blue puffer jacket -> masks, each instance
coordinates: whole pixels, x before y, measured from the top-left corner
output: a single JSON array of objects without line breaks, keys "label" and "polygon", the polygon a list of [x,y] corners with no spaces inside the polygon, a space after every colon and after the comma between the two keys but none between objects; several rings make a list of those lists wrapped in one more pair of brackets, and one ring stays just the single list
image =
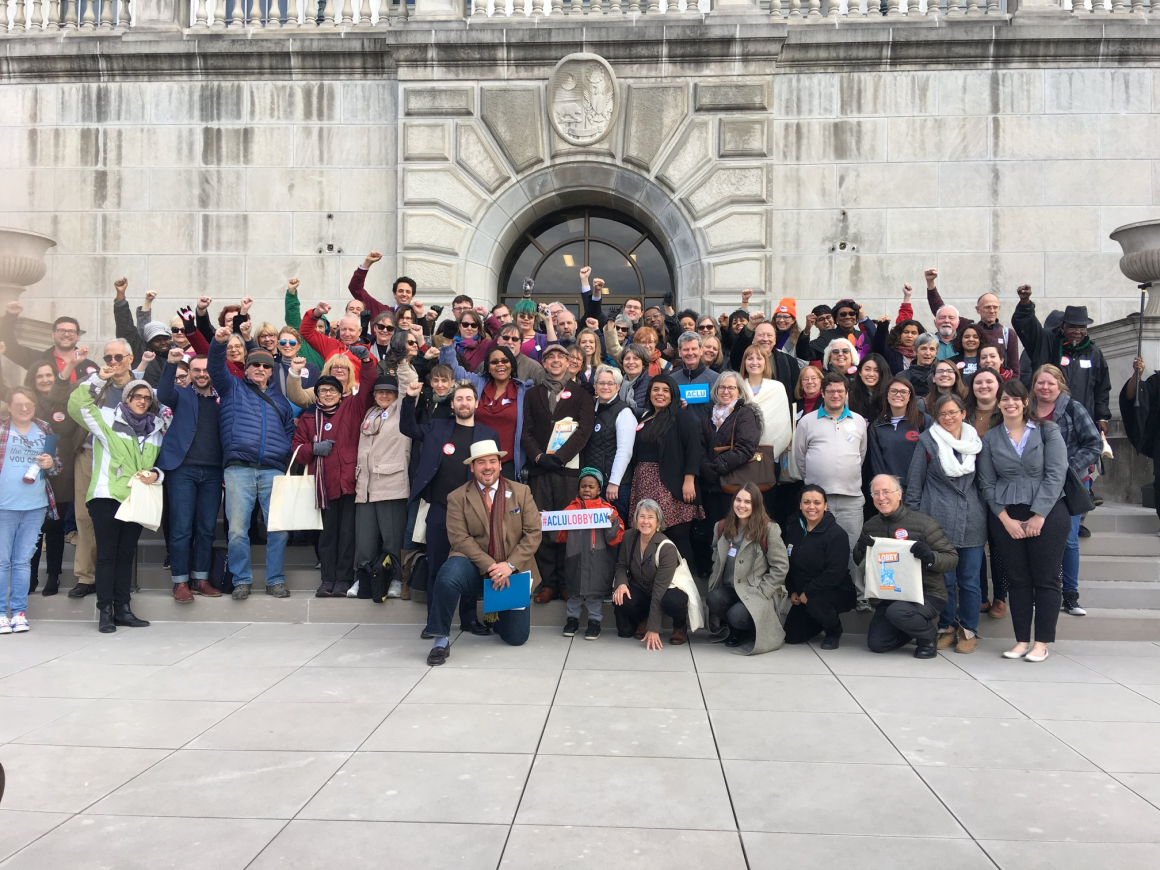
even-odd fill
[{"label": "blue puffer jacket", "polygon": [[291,454],[291,440],[294,429],[294,415],[289,402],[275,389],[268,389],[265,394],[273,403],[268,402],[253,389],[230,372],[226,365],[226,344],[211,340],[208,358],[208,368],[212,381],[220,396],[220,429],[224,465],[236,460],[285,471]]}]

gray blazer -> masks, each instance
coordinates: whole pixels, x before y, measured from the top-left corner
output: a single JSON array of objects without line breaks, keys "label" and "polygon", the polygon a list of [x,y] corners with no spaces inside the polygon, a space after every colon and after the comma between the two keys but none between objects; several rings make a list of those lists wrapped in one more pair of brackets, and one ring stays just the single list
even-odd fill
[{"label": "gray blazer", "polygon": [[936,520],[943,529],[947,537],[956,548],[982,546],[987,541],[986,510],[975,481],[979,468],[976,456],[976,472],[956,478],[947,476],[940,461],[937,442],[929,429],[920,436],[913,452],[905,484],[905,504],[910,509],[929,516]]},{"label": "gray blazer", "polygon": [[983,438],[983,447],[977,462],[976,475],[983,498],[997,516],[1010,505],[1027,504],[1036,515],[1047,516],[1061,497],[1068,465],[1067,450],[1057,424],[1045,421],[1032,429],[1022,456],[1017,453],[1002,423],[989,429]]}]

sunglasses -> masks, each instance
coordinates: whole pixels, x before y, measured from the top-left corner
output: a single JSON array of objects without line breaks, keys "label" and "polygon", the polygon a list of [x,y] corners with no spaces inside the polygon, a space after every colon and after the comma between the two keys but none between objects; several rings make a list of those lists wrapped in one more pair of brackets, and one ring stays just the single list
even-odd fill
[{"label": "sunglasses", "polygon": [[697,327],[698,331],[714,331],[714,324],[702,324]]},{"label": "sunglasses", "polygon": [[127,356],[123,354],[107,354],[102,358],[106,364],[121,363]]},{"label": "sunglasses", "polygon": [[269,371],[273,371],[273,366],[269,364],[261,363],[252,363],[248,364],[248,368],[261,368]]},{"label": "sunglasses", "polygon": [[509,361],[505,359],[494,359],[489,361],[489,365],[493,366],[497,365],[501,365],[506,366],[510,365]]},{"label": "sunglasses", "polygon": [[478,326],[474,322],[468,321],[458,323],[461,329],[465,328],[478,329]]},{"label": "sunglasses", "polygon": [[623,333],[628,333],[630,327],[620,326],[615,326],[616,331]]},{"label": "sunglasses", "polygon": [[522,339],[518,336],[500,336],[499,341],[504,342],[517,343],[517,344],[522,342]]},{"label": "sunglasses", "polygon": [[391,333],[395,332],[396,328],[390,324],[380,323],[376,323],[374,326],[375,329],[380,330],[384,330]]},{"label": "sunglasses", "polygon": [[277,343],[281,346],[295,346],[299,343],[295,340],[289,339],[279,339]]}]

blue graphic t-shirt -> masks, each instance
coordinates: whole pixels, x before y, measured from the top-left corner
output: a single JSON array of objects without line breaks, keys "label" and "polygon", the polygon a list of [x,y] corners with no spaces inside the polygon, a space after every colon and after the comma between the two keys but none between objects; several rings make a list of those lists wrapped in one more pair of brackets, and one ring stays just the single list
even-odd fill
[{"label": "blue graphic t-shirt", "polygon": [[35,458],[44,452],[46,434],[34,423],[29,430],[27,436],[21,435],[14,425],[10,427],[3,463],[0,467],[0,509],[20,511],[48,508],[48,500],[43,470],[33,484],[24,483],[23,477],[28,468],[35,463]]}]

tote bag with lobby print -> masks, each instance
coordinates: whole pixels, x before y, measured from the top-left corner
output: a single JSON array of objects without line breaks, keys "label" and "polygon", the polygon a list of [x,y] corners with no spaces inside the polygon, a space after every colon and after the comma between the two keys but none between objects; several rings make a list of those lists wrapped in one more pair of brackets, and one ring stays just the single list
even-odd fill
[{"label": "tote bag with lobby print", "polygon": [[884,538],[874,538],[874,543],[866,552],[864,565],[865,587],[866,597],[892,601],[897,600],[923,604],[922,566],[911,552],[913,541]]},{"label": "tote bag with lobby print", "polygon": [[285,474],[275,477],[272,485],[267,529],[271,532],[286,531],[319,530],[323,528],[321,512],[317,506],[314,475],[306,474],[292,477],[290,470],[294,463],[299,448],[295,448]]}]

